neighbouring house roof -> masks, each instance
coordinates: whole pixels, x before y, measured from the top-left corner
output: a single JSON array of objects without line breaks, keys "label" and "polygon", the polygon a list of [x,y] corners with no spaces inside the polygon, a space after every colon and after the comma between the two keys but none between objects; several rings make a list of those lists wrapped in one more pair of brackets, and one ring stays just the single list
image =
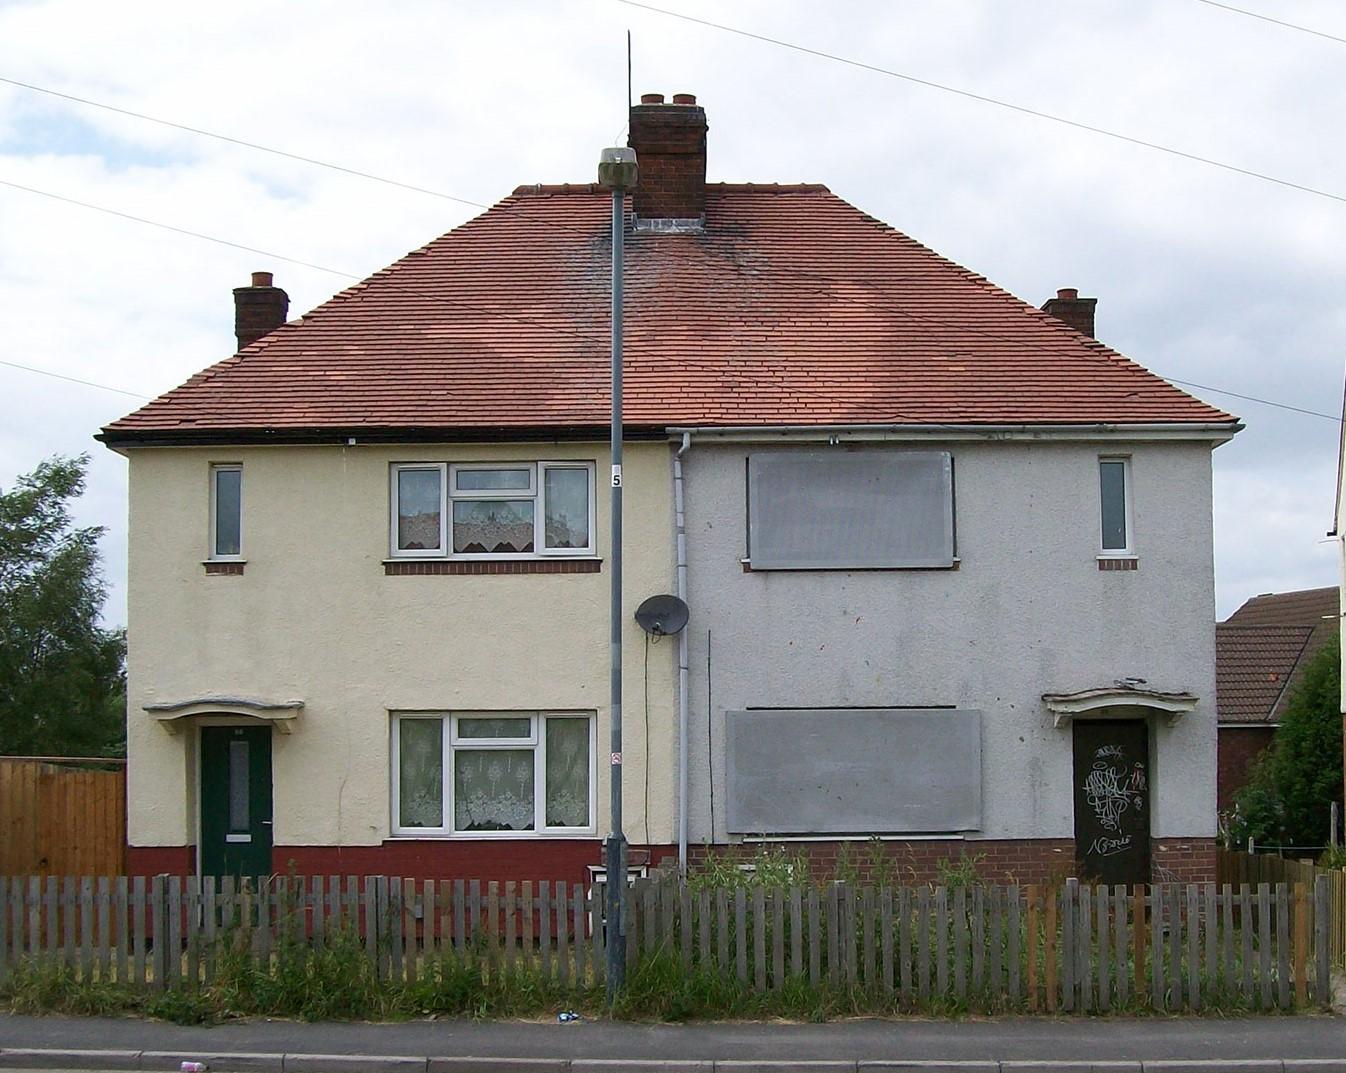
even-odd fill
[{"label": "neighbouring house roof", "polygon": [[1291,592],[1264,594],[1249,599],[1224,622],[1217,624],[1217,700],[1219,721],[1229,723],[1279,723],[1284,705],[1305,664],[1340,626],[1340,598],[1337,586]]},{"label": "neighbouring house roof", "polygon": [[1303,625],[1335,628],[1340,610],[1340,589],[1336,586],[1280,593],[1267,593],[1250,598],[1229,616],[1228,622],[1243,625]]},{"label": "neighbouring house roof", "polygon": [[1273,722],[1289,682],[1314,631],[1312,627],[1281,625],[1241,625],[1231,621],[1216,625],[1216,684],[1218,721],[1224,723],[1262,723]]},{"label": "neighbouring house roof", "polygon": [[[688,233],[627,233],[625,289],[625,416],[628,427],[877,424],[1234,424],[1236,418],[1187,394],[1125,357],[941,256],[816,185],[707,184],[705,230]],[[602,430],[609,417],[610,192],[598,186],[524,186],[489,210],[107,427],[102,437],[110,443],[219,441],[232,435],[294,438],[400,432],[515,435],[530,429]]]}]

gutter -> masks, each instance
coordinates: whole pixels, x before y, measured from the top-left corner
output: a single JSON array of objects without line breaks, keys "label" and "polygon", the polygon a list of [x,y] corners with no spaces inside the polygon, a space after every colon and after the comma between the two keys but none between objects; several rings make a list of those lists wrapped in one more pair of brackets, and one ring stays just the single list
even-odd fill
[{"label": "gutter", "polygon": [[997,424],[864,424],[745,426],[671,426],[666,430],[670,436],[695,435],[702,438],[729,442],[778,441],[782,438],[838,443],[843,440],[870,441],[983,440],[1069,441],[1107,439],[1144,440],[1209,440],[1219,443],[1226,442],[1245,427],[1240,421],[1216,423],[1181,423]]},{"label": "gutter", "polygon": [[[680,874],[685,878],[687,870],[688,828],[687,816],[688,796],[688,769],[689,675],[688,632],[685,626],[678,634],[678,858]],[[682,457],[691,447],[691,433],[684,431],[682,435],[682,442],[674,456],[673,467],[675,509],[676,594],[685,604],[688,596],[688,574]]]}]

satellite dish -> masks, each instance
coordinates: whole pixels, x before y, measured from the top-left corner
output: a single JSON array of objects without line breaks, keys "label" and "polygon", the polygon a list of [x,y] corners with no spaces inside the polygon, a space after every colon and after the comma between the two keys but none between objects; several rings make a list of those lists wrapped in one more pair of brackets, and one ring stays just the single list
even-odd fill
[{"label": "satellite dish", "polygon": [[687,625],[690,611],[684,601],[674,595],[657,595],[648,598],[641,603],[635,613],[636,622],[648,633],[658,636],[677,634]]}]

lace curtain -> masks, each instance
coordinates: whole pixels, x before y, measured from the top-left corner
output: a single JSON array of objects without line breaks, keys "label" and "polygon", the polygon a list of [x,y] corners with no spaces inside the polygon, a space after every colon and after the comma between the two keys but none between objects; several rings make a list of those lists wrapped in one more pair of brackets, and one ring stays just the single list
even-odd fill
[{"label": "lace curtain", "polygon": [[530,749],[505,749],[483,750],[457,749],[454,755],[455,783],[455,829],[462,831],[516,831],[533,830],[535,825],[534,782],[534,751]]},{"label": "lace curtain", "polygon": [[437,828],[443,826],[443,759],[442,744],[443,722],[437,719],[402,719],[399,724],[399,785],[400,789],[399,824],[403,827],[424,827]]},{"label": "lace curtain", "polygon": [[589,821],[589,720],[574,718],[550,718],[546,724],[546,826],[551,827],[588,827]]}]

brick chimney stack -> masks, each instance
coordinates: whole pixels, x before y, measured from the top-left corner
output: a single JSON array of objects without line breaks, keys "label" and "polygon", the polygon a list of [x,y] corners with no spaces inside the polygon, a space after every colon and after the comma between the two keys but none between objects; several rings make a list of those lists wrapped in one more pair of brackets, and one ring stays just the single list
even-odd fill
[{"label": "brick chimney stack", "polygon": [[289,301],[287,293],[273,285],[273,275],[269,272],[252,272],[250,286],[233,289],[235,305],[235,332],[239,351],[286,323]]},{"label": "brick chimney stack", "polygon": [[1089,338],[1096,338],[1095,329],[1095,310],[1097,303],[1097,298],[1080,298],[1076,288],[1060,288],[1056,297],[1048,301],[1040,308]]},{"label": "brick chimney stack", "polygon": [[640,103],[630,108],[628,145],[636,151],[639,171],[638,185],[633,192],[633,207],[637,218],[702,222],[705,212],[706,142],[707,125],[705,113],[692,94],[675,94],[671,104],[665,104],[663,94],[643,94]]}]

